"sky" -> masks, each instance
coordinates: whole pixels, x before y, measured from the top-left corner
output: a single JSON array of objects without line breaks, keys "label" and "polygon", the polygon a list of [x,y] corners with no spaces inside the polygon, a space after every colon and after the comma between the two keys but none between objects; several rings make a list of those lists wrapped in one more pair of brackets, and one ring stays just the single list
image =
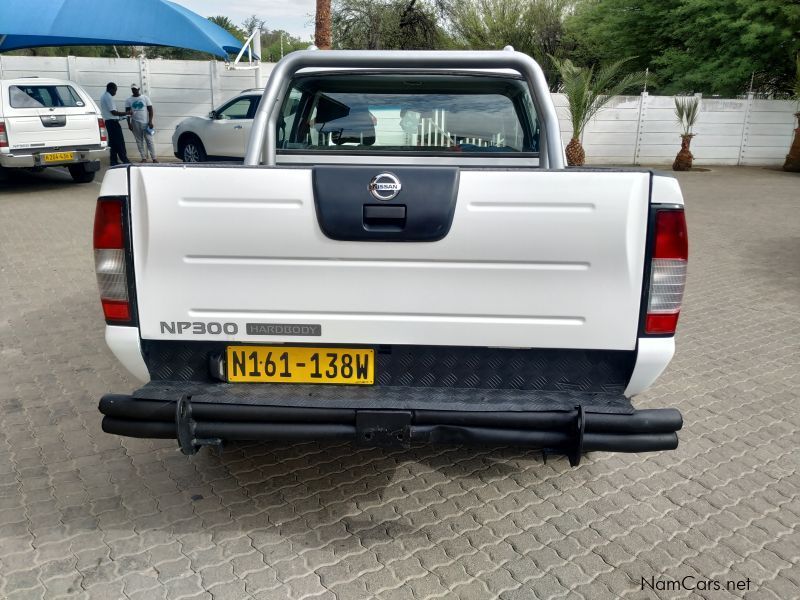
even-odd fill
[{"label": "sky", "polygon": [[248,17],[254,14],[265,21],[268,29],[282,29],[303,40],[307,40],[314,35],[314,13],[316,4],[315,0],[229,0],[225,1],[215,0],[173,0],[204,17],[219,15],[228,16],[235,24],[239,25]]}]

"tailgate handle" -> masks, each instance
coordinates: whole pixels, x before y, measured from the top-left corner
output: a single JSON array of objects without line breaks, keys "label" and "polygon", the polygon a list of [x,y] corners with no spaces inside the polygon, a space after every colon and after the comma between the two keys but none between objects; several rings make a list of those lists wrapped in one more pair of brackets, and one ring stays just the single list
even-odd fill
[{"label": "tailgate handle", "polygon": [[363,205],[363,222],[365,230],[392,231],[400,231],[405,227],[407,207],[404,205]]},{"label": "tailgate handle", "polygon": [[55,115],[49,114],[47,115],[41,115],[40,118],[42,125],[47,128],[52,127],[62,127],[66,126],[67,120],[66,115]]}]

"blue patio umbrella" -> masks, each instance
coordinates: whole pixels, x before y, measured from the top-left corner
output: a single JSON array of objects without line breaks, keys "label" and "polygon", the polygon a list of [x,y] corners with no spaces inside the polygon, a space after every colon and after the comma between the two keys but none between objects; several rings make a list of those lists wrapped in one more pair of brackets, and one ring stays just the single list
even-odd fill
[{"label": "blue patio umbrella", "polygon": [[150,45],[179,47],[196,50],[226,58],[240,50],[242,43],[224,29],[176,3],[166,0],[137,0],[133,2],[116,2],[112,0],[0,0],[0,52],[15,49],[48,46],[123,45],[145,46]]}]

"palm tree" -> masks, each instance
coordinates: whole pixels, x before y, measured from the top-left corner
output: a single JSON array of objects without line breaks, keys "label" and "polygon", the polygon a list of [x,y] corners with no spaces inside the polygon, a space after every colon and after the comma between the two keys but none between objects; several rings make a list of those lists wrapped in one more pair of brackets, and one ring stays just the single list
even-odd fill
[{"label": "palm tree", "polygon": [[570,141],[565,150],[569,166],[582,166],[585,161],[585,152],[580,139],[587,124],[613,97],[645,83],[645,74],[641,72],[620,76],[623,65],[631,59],[623,59],[598,69],[575,66],[570,59],[558,59],[550,56],[562,79],[559,91],[567,97],[573,133]]},{"label": "palm tree", "polygon": [[316,0],[315,37],[315,45],[322,50],[327,50],[331,49],[332,41],[332,37],[331,0]]},{"label": "palm tree", "polygon": [[700,98],[696,96],[690,97],[675,97],[674,100],[676,117],[682,128],[681,139],[682,139],[681,148],[673,164],[673,170],[678,171],[687,171],[691,169],[693,160],[693,156],[689,148],[691,140],[694,136],[692,129],[699,115]]},{"label": "palm tree", "polygon": [[793,97],[797,103],[798,112],[795,113],[795,116],[798,120],[798,126],[794,131],[794,138],[788,154],[787,154],[783,168],[785,171],[796,172],[800,172],[800,52],[796,59],[796,74],[792,93]]}]

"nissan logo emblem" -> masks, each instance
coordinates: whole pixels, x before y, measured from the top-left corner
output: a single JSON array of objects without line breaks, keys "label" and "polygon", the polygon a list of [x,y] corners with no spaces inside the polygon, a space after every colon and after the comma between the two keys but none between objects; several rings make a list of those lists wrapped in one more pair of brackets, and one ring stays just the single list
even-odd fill
[{"label": "nissan logo emblem", "polygon": [[372,178],[369,184],[368,189],[371,195],[378,200],[383,201],[387,201],[391,200],[397,196],[401,190],[402,186],[398,178],[393,174],[388,172],[384,172],[379,174]]}]

